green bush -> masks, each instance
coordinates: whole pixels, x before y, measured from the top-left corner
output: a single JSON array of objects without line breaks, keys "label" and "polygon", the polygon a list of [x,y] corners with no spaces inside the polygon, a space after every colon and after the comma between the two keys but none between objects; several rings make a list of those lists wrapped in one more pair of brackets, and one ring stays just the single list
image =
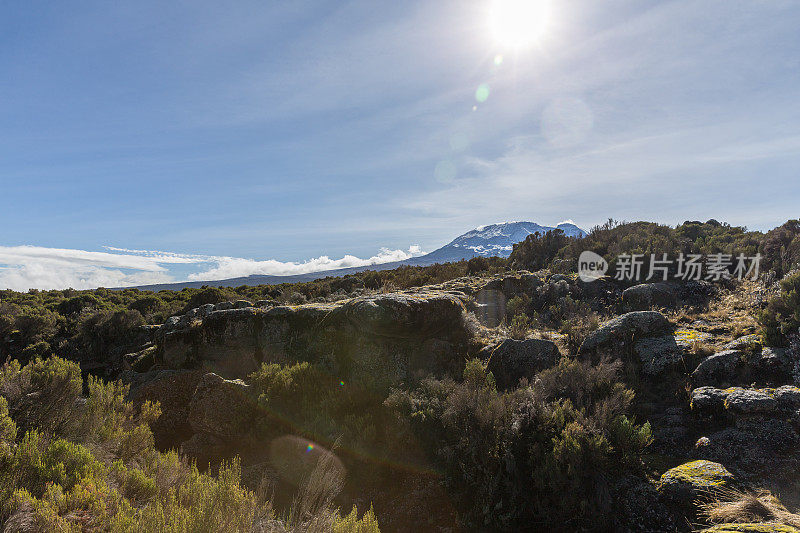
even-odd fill
[{"label": "green bush", "polygon": [[[5,365],[0,373],[0,523],[6,531],[60,531],[201,532],[302,531],[375,533],[379,531],[371,509],[359,520],[357,510],[343,516],[332,505],[333,495],[326,497],[324,506],[300,505],[302,509],[313,509],[314,513],[276,518],[270,501],[240,485],[241,469],[238,458],[222,464],[216,476],[204,474],[173,452],[161,453],[155,450],[149,425],[158,415],[158,407],[147,403],[139,409],[124,400],[128,389],[120,383],[107,383],[89,377],[87,398],[81,396],[82,383],[77,365],[57,358],[32,361],[24,367],[15,362]],[[292,390],[293,379],[306,370],[296,368],[287,372],[275,371],[270,391]],[[27,429],[18,441],[17,426]]]},{"label": "green bush", "polygon": [[407,416],[420,439],[425,441],[433,460],[445,473],[445,483],[458,508],[465,526],[471,529],[520,530],[535,524],[554,524],[557,529],[602,529],[611,525],[608,521],[612,503],[604,496],[611,492],[615,478],[641,469],[641,453],[650,441],[649,425],[637,426],[626,416],[633,394],[618,381],[619,365],[603,364],[594,367],[571,361],[541,373],[527,386],[503,394],[497,390],[492,376],[476,359],[466,365],[463,383],[427,379],[415,390],[393,392],[386,404]]},{"label": "green bush", "polygon": [[800,334],[800,271],[789,276],[780,282],[781,289],[780,294],[769,301],[766,308],[759,315],[758,319],[761,326],[761,333],[765,344],[772,346],[782,346],[787,344],[790,336]]}]

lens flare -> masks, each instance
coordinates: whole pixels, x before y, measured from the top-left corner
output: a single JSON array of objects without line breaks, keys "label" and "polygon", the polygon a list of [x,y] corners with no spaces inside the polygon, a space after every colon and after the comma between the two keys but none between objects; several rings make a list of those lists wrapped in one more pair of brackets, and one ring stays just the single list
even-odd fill
[{"label": "lens flare", "polygon": [[490,92],[489,86],[486,84],[481,84],[477,89],[475,93],[475,98],[479,103],[483,103],[488,99]]},{"label": "lens flare", "polygon": [[511,48],[519,48],[528,46],[539,40],[545,31],[550,14],[549,0],[494,0],[491,4],[489,12],[489,26],[495,40],[502,45]]}]

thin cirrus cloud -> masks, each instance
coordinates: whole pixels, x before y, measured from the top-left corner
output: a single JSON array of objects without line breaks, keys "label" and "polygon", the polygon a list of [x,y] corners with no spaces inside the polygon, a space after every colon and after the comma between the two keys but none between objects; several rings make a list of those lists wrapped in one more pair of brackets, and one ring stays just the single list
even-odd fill
[{"label": "thin cirrus cloud", "polygon": [[[258,274],[265,275],[293,275],[351,267],[365,266],[403,260],[422,254],[420,247],[413,244],[406,250],[382,248],[376,255],[365,259],[348,254],[338,259],[322,256],[301,262],[284,262],[276,260],[256,260],[244,258],[188,254],[109,247],[105,247],[105,252],[30,246],[0,246],[0,287],[14,290],[45,289],[117,287],[174,282],[183,279],[193,281],[205,281]],[[196,271],[178,277],[173,269],[181,265]]]}]

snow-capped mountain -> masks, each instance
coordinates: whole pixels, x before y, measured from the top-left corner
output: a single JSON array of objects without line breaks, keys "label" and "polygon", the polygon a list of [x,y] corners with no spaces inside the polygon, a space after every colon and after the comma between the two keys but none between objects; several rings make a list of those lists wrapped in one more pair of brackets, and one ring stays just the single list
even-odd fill
[{"label": "snow-capped mountain", "polygon": [[302,282],[330,276],[342,276],[368,270],[384,270],[397,268],[404,265],[420,266],[457,261],[478,256],[498,256],[507,257],[511,253],[514,244],[523,240],[529,235],[538,232],[542,234],[550,230],[561,229],[567,236],[583,238],[587,233],[570,222],[562,223],[555,227],[542,226],[531,222],[508,222],[478,227],[458,237],[448,244],[430,253],[401,261],[294,275],[252,275],[244,277],[210,281],[193,281],[143,286],[137,288],[157,291],[162,289],[177,290],[188,287],[215,286],[230,286],[272,284]]},{"label": "snow-capped mountain", "polygon": [[562,223],[555,227],[544,226],[531,222],[508,222],[478,227],[458,237],[448,244],[428,254],[404,261],[406,264],[423,265],[456,261],[477,256],[498,256],[507,257],[511,253],[514,244],[537,232],[541,234],[557,229],[562,230],[567,236],[581,238],[585,236],[586,232],[569,222]]}]

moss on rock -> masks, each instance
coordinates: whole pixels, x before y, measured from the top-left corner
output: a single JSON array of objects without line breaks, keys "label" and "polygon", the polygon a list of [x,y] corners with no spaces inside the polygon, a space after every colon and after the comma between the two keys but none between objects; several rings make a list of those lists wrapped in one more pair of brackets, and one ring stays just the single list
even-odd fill
[{"label": "moss on rock", "polygon": [[800,533],[800,530],[792,526],[778,523],[769,522],[765,523],[739,523],[721,524],[702,530],[701,533],[717,533],[730,532],[753,533]]}]

